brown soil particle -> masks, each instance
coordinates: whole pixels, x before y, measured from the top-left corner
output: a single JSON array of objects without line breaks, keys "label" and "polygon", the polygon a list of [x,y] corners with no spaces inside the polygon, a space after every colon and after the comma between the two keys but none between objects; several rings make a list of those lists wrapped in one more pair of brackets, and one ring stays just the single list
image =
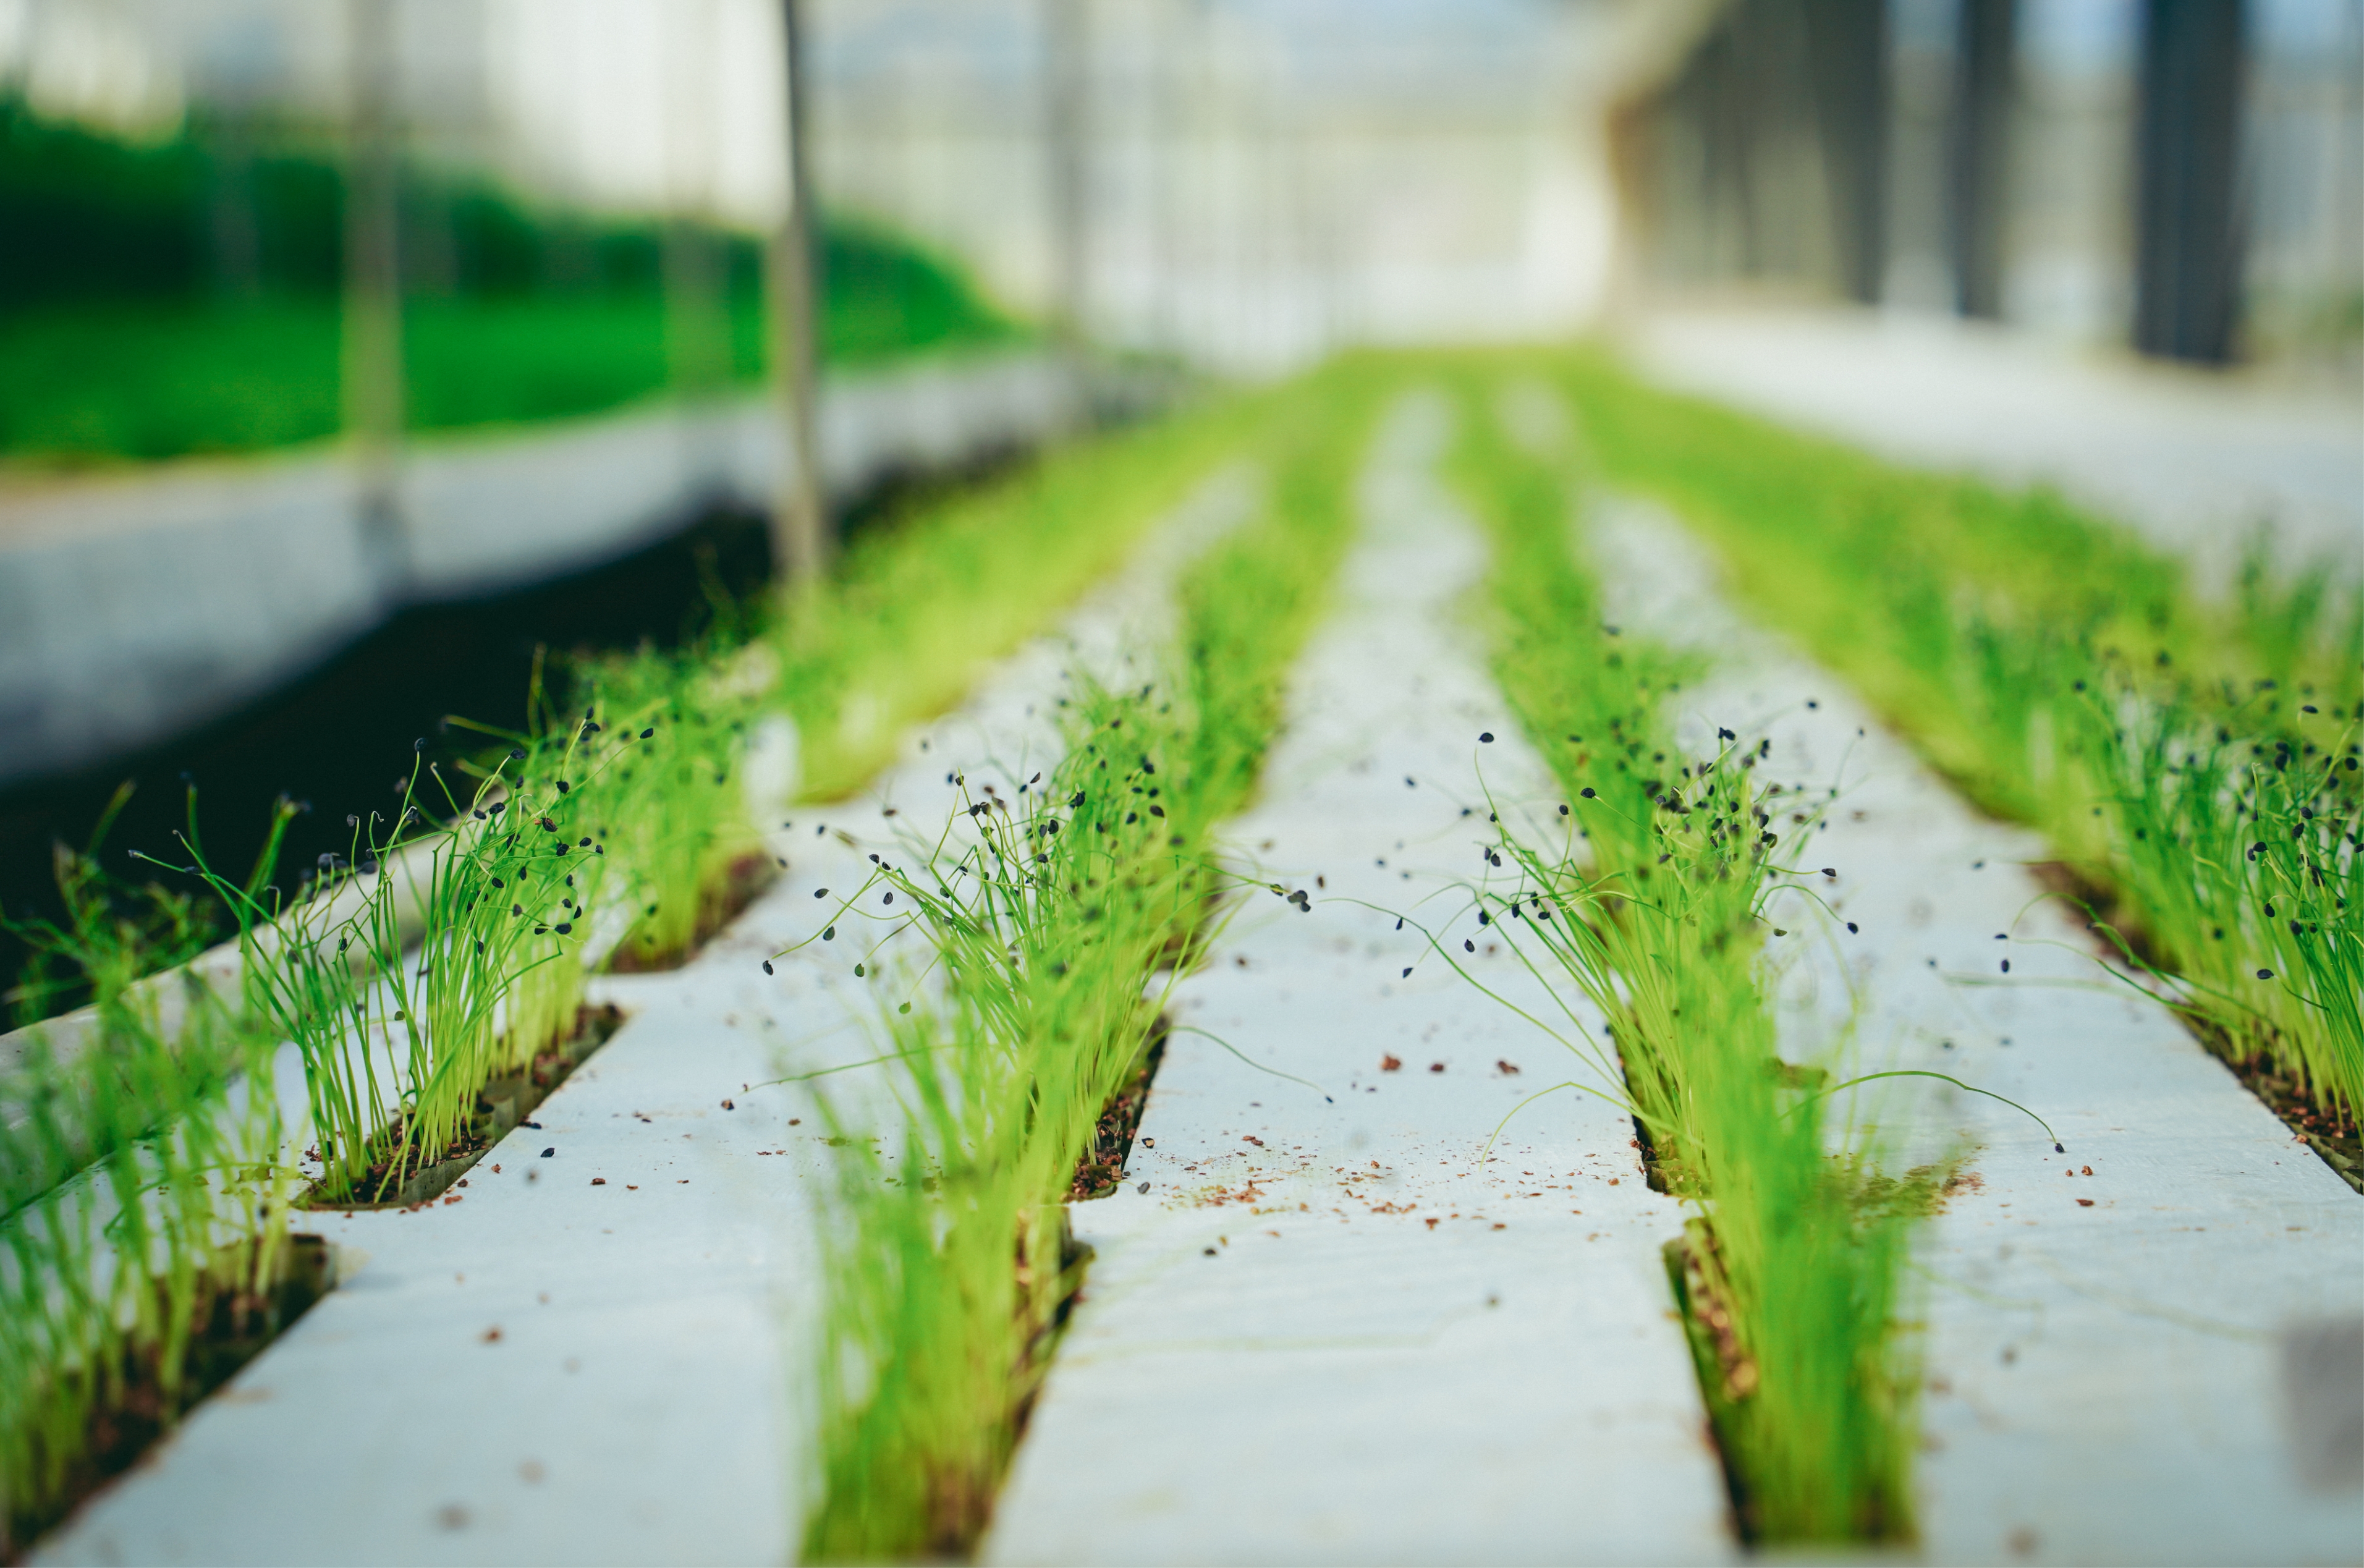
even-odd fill
[{"label": "brown soil particle", "polygon": [[1126,1182],[1125,1167],[1155,1073],[1162,1061],[1168,1031],[1168,1020],[1161,1017],[1154,1023],[1135,1071],[1103,1109],[1096,1126],[1093,1146],[1079,1160],[1067,1194],[1070,1202],[1098,1199],[1112,1194]]},{"label": "brown soil particle", "polygon": [[2248,1089],[2292,1129],[2297,1141],[2303,1142],[2354,1189],[2364,1195],[2364,1136],[2359,1136],[2359,1123],[2317,1107],[2294,1081],[2259,1056],[2243,1060],[2232,1054],[2230,1042],[2211,1031],[2194,1029],[2211,1051]]}]

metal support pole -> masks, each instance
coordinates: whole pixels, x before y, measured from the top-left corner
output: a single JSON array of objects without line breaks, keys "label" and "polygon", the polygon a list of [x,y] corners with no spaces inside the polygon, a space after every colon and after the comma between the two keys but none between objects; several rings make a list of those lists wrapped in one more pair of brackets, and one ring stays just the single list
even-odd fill
[{"label": "metal support pole", "polygon": [[2202,362],[2226,362],[2234,354],[2242,279],[2243,235],[2236,189],[2245,32],[2242,0],[2148,0],[2145,12],[2140,72],[2135,345],[2146,353]]},{"label": "metal support pole", "polygon": [[405,415],[398,219],[399,181],[392,0],[348,0],[350,106],[344,221],[345,289],[341,373],[344,418],[354,462],[362,547],[384,596],[397,596],[406,589],[410,568],[398,494],[400,451]]},{"label": "metal support pole", "polygon": [[2001,318],[2008,207],[2010,128],[2015,102],[2015,0],[1959,0],[1948,227],[1958,314],[1992,320]]},{"label": "metal support pole", "polygon": [[1043,0],[1044,128],[1052,276],[1052,321],[1063,350],[1071,356],[1078,353],[1088,319],[1089,291],[1085,128],[1087,106],[1086,0]]},{"label": "metal support pole", "polygon": [[772,514],[774,562],[786,585],[808,588],[819,583],[831,554],[820,473],[816,412],[817,377],[816,328],[820,285],[808,138],[810,122],[798,0],[781,0],[786,70],[788,191],[787,211],[767,247],[766,261],[774,387],[786,439],[786,458]]},{"label": "metal support pole", "polygon": [[1823,163],[1829,174],[1839,284],[1846,298],[1868,305],[1879,302],[1887,261],[1887,203],[1890,54],[1886,0],[1810,0],[1804,7],[1813,95],[1821,124]]}]

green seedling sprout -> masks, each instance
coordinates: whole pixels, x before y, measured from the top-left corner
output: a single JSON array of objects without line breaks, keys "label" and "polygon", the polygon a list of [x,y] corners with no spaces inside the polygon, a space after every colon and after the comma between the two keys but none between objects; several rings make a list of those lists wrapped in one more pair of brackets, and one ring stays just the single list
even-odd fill
[{"label": "green seedling sprout", "polygon": [[905,727],[953,706],[978,675],[1120,565],[1153,523],[1248,446],[1305,395],[1301,384],[1269,393],[1222,397],[1170,417],[1054,449],[1009,473],[950,498],[928,497],[914,511],[850,539],[831,580],[783,617],[773,638],[781,662],[778,691],[798,728],[803,794],[825,800],[849,795],[890,761]]},{"label": "green seedling sprout", "polygon": [[[832,1140],[844,1151],[842,1208],[829,1239],[832,1281],[820,1351],[821,1501],[805,1527],[808,1557],[866,1559],[966,1551],[983,1527],[1024,1409],[1040,1380],[1083,1262],[1069,1241],[1063,1207],[1110,1098],[1136,1077],[1170,992],[1221,929],[1221,897],[1244,883],[1212,857],[1213,828],[1246,803],[1279,713],[1281,682],[1321,606],[1350,531],[1349,479],[1382,386],[1366,377],[1319,379],[1293,389],[1272,439],[1276,508],[1231,537],[1188,573],[1176,595],[1183,625],[1170,680],[1115,693],[1079,680],[1067,699],[1067,746],[1059,762],[1005,789],[953,780],[961,802],[940,837],[909,843],[825,917],[824,935],[850,918],[875,920],[923,940],[927,960],[878,1006],[887,1067],[907,1132],[882,1144],[852,1130],[845,1112],[829,1105]],[[1164,462],[1144,465],[1132,484],[1163,485]],[[855,971],[875,981],[875,944]]]},{"label": "green seedling sprout", "polygon": [[187,1035],[172,1052],[142,1050],[146,1017],[177,999],[142,988],[140,982],[158,966],[184,962],[203,946],[210,929],[196,901],[155,884],[131,890],[100,869],[103,840],[130,793],[128,784],[117,793],[83,852],[59,850],[55,862],[62,919],[0,922],[28,945],[33,956],[17,1003],[22,1022],[30,1027],[55,1014],[60,995],[86,999],[92,1010],[87,1032],[100,1046],[62,1062],[53,1051],[50,1030],[33,1029],[23,1062],[0,1082],[0,1215],[9,1214],[76,1172],[151,1131],[235,1067],[208,995],[189,997]]},{"label": "green seedling sprout", "polygon": [[2364,906],[2359,902],[2358,720],[2364,717],[2364,582],[2328,562],[2278,577],[2261,535],[2247,546],[2229,605],[2192,593],[2182,564],[2044,491],[2009,496],[1968,480],[1919,474],[1705,404],[1654,391],[1591,354],[1549,369],[1578,410],[1590,457],[1612,481],[1657,495],[1720,551],[1740,599],[1856,685],[1875,708],[1983,807],[2044,830],[2070,877],[2146,971],[2168,979],[2206,1043],[2262,1076],[2252,1079],[2310,1140],[2355,1136],[2364,1066]]},{"label": "green seedling sprout", "polygon": [[[420,754],[395,817],[352,817],[351,854],[326,856],[290,899],[268,881],[291,806],[284,803],[262,862],[242,885],[208,866],[193,821],[183,841],[195,871],[229,906],[237,924],[248,1007],[301,1051],[322,1171],[320,1202],[384,1202],[397,1198],[407,1182],[468,1143],[485,1086],[497,1076],[520,1072],[572,1034],[582,980],[578,956],[605,869],[605,850],[589,828],[611,756],[597,754],[588,717],[517,748],[471,782],[455,784]],[[440,795],[434,817],[418,803]]]},{"label": "green seedling sprout", "polygon": [[[164,989],[133,983],[154,967],[151,925],[110,915],[111,900],[91,857],[64,857],[59,873],[69,916],[43,957],[76,967],[97,1004],[78,1051],[63,1060],[39,1035],[5,1085],[7,1186],[0,1208],[0,1551],[15,1557],[94,1486],[134,1458],[144,1437],[167,1429],[219,1375],[225,1342],[273,1329],[283,1232],[274,1217],[284,1208],[293,1174],[277,1163],[283,1140],[269,1067],[277,1041],[199,984],[185,986],[176,1029],[166,1029]],[[162,897],[163,942],[181,942],[185,902]]]},{"label": "green seedling sprout", "polygon": [[[808,1551],[828,1557],[950,1550],[975,1539],[1008,1458],[1016,1414],[1039,1374],[1072,1258],[1060,1206],[1103,1106],[1135,1068],[1165,995],[1143,986],[1176,933],[1191,942],[1207,904],[1206,876],[1162,817],[1137,809],[1153,787],[1164,797],[1176,774],[1157,763],[1172,752],[1143,721],[1145,706],[1087,691],[1075,706],[1076,745],[1043,789],[1017,796],[967,790],[938,839],[908,846],[915,866],[888,859],[825,920],[870,919],[924,933],[931,984],[882,1018],[909,1132],[900,1151],[901,1181],[888,1185],[882,1154],[829,1114],[847,1155],[846,1218],[831,1277],[861,1282],[832,1299],[824,1373],[826,1500],[807,1529]],[[871,1293],[879,1279],[899,1281],[890,1301]],[[837,1371],[852,1364],[864,1379],[850,1385]],[[853,967],[866,974],[884,941]]]},{"label": "green seedling sprout", "polygon": [[617,829],[608,842],[619,884],[616,897],[631,917],[615,951],[618,960],[643,969],[678,962],[730,915],[733,878],[769,865],[745,808],[739,768],[747,729],[776,682],[776,657],[764,642],[745,643],[732,610],[715,631],[672,653],[649,649],[597,661],[578,673],[578,685],[615,731],[619,756],[608,811]]},{"label": "green seedling sprout", "polygon": [[[1556,844],[1531,841],[1489,795],[1497,829],[1485,879],[1469,890],[1471,913],[1554,995],[1575,1034],[1551,1029],[1597,1083],[1570,1082],[1627,1109],[1648,1141],[1652,1179],[1697,1210],[1667,1261],[1745,1536],[1761,1543],[1911,1539],[1913,1373],[1899,1317],[1908,1213],[1897,1204],[1866,1201],[1878,1181],[1866,1151],[1831,1160],[1822,1093],[1800,1094],[1779,1055],[1761,963],[1767,900],[1795,869],[1774,815],[1800,805],[1756,772],[1767,751],[1724,730],[1713,756],[1690,759],[1675,743],[1661,702],[1698,664],[1604,622],[1598,593],[1571,548],[1571,452],[1522,449],[1483,418],[1465,419],[1450,473],[1496,549],[1487,606],[1495,673],[1510,706],[1563,788],[1569,828]],[[1613,1052],[1594,1046],[1578,1001],[1605,1019]],[[1429,933],[1431,947],[1464,973],[1448,933]]]}]

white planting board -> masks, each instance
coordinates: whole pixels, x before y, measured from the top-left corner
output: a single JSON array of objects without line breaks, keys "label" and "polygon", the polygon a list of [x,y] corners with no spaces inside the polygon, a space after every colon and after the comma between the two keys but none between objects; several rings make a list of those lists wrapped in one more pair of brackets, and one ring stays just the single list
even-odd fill
[{"label": "white planting board", "polygon": [[[1826,920],[1792,895],[1779,909],[1786,1055],[1814,1060],[1857,1018],[1856,1073],[1899,1067],[1941,1072],[2026,1106],[2052,1123],[2068,1153],[2011,1107],[1924,1079],[1866,1084],[1856,1108],[1884,1125],[1900,1165],[1966,1151],[1974,1183],[1925,1226],[1917,1249],[1928,1343],[1919,1498],[1927,1557],[1942,1562],[2352,1562],[2364,1559],[2364,1490],[2309,1490],[2280,1380],[2280,1335],[2310,1320],[2364,1318],[2364,1202],[2206,1053],[2166,1008],[2102,974],[2079,914],[2051,901],[2026,865],[2047,854],[2035,835],[1977,817],[1826,673],[1736,619],[1717,599],[1708,560],[1661,512],[1622,502],[1595,520],[1604,574],[1627,623],[1704,644],[1725,657],[1717,676],[1679,698],[1686,750],[1708,755],[1717,726],[1774,740],[1763,777],[1841,794],[1802,859],[1839,913]],[[2353,1410],[2364,1388],[2317,1391]]]},{"label": "white planting board", "polygon": [[[1289,692],[1288,728],[1269,757],[1261,804],[1228,830],[1240,859],[1314,896],[1310,916],[1257,896],[1180,995],[1179,1021],[1221,1036],[1252,1062],[1318,1082],[1327,1095],[1269,1074],[1198,1034],[1171,1039],[1129,1165],[1136,1185],[1075,1210],[1076,1229],[1098,1252],[982,1554],[993,1562],[1696,1562],[1729,1557],[1724,1494],[1658,1252],[1680,1224],[1677,1207],[1644,1185],[1629,1119],[1600,1101],[1565,1091],[1525,1110],[1481,1166],[1484,1141],[1521,1097],[1567,1075],[1555,1046],[1474,990],[1372,904],[1403,909],[1477,871],[1488,830],[1472,766],[1482,760],[1498,791],[1540,800],[1547,789],[1456,621],[1458,598],[1483,572],[1483,550],[1427,473],[1444,432],[1441,405],[1412,404],[1391,422],[1365,496],[1367,526],[1344,572],[1336,615],[1314,637]],[[1508,986],[1511,960],[1483,952],[1468,962]]]},{"label": "white planting board", "polygon": [[[1098,1255],[983,1551],[991,1562],[1678,1562],[1732,1557],[1722,1485],[1657,1253],[1681,1214],[1642,1183],[1627,1119],[1600,1100],[1565,1090],[1522,1110],[1482,1165],[1483,1142],[1522,1097],[1585,1070],[1451,973],[1384,909],[1411,909],[1485,945],[1451,895],[1489,840],[1477,776],[1549,831],[1552,798],[1457,618],[1483,552],[1431,479],[1441,410],[1416,405],[1390,426],[1334,617],[1308,649],[1258,806],[1228,830],[1238,858],[1314,896],[1310,916],[1255,896],[1180,998],[1181,1032],[1172,1037],[1121,1192],[1075,1215]],[[1162,583],[1253,495],[1235,473],[1212,484],[1069,629],[1002,666],[965,712],[930,728],[863,804],[790,814],[784,882],[683,973],[599,981],[632,1020],[446,1204],[424,1212],[303,1217],[344,1245],[349,1279],[138,1470],[41,1546],[42,1562],[741,1562],[794,1556],[811,1461],[805,1372],[820,1288],[808,1216],[832,1169],[805,1090],[741,1086],[874,1051],[850,929],[763,974],[759,959],[802,937],[904,828],[940,823],[946,768],[1024,779],[1057,751],[1049,697],[1073,661],[1110,673],[1164,631]],[[2290,1325],[2364,1314],[2364,1207],[2149,1000],[2102,988],[2080,934],[2020,867],[2041,845],[1971,815],[1828,680],[1720,606],[1709,575],[1664,519],[1625,509],[1602,539],[1621,619],[1706,641],[1733,662],[1683,706],[1689,744],[1722,726],[1774,737],[1770,776],[1845,792],[1812,854],[1859,936],[1785,910],[1784,1050],[1814,1057],[1854,1018],[1859,1067],[1930,1066],[2033,1106],[2061,1133],[2068,1157],[2008,1107],[1916,1080],[1863,1092],[1903,1164],[1966,1150],[1977,1181],[1921,1232],[1928,1372],[1920,1505],[1932,1561],[2351,1562],[2364,1557],[2359,1494],[2305,1490],[2276,1375]],[[1500,952],[1465,960],[1514,998],[1541,1001]],[[842,1103],[864,1093],[854,1073],[828,1081]]]},{"label": "white planting board", "polygon": [[[834,901],[870,870],[866,852],[898,848],[880,801],[900,801],[923,828],[949,806],[946,767],[1024,777],[1056,750],[1051,697],[1072,659],[1110,667],[1128,625],[1155,623],[1170,573],[1254,505],[1254,474],[1236,467],[1215,475],[1151,538],[1134,566],[1078,607],[1063,639],[1041,639],[996,670],[966,709],[929,727],[864,802],[793,811],[773,845],[791,864],[778,884],[681,972],[594,979],[593,995],[630,1012],[626,1026],[467,1177],[465,1189],[425,1210],[297,1215],[295,1225],[337,1242],[348,1278],[133,1472],[41,1543],[35,1559],[53,1562],[741,1562],[792,1560],[800,1533],[810,1454],[807,1365],[820,1281],[808,1207],[834,1178],[811,1096],[799,1086],[742,1087],[875,1054],[870,996],[852,974],[860,923],[762,973],[764,956],[810,936]],[[860,1118],[867,1073],[827,1079],[832,1100]],[[305,1102],[291,1051],[281,1093],[295,1115]]]}]

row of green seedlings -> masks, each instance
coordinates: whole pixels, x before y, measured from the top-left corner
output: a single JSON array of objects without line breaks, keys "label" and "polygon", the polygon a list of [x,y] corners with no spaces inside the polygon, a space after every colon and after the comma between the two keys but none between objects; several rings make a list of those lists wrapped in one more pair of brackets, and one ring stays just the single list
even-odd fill
[{"label": "row of green seedlings", "polygon": [[[488,765],[420,765],[395,817],[353,818],[351,847],[303,874],[291,898],[277,884],[277,846],[296,806],[283,804],[271,849],[246,882],[234,883],[206,862],[192,814],[187,866],[237,917],[241,978],[231,994],[151,978],[195,958],[214,929],[186,888],[116,886],[92,852],[60,860],[68,919],[18,929],[37,953],[21,1021],[48,1019],[59,996],[95,995],[85,1050],[53,1054],[40,1032],[0,1079],[0,1187],[13,1307],[0,1349],[0,1487],[11,1554],[182,1413],[324,1286],[324,1254],[268,1219],[271,1205],[399,1202],[429,1195],[566,1068],[577,1034],[584,958],[644,970],[677,962],[750,895],[764,871],[730,788],[748,724],[771,691],[809,731],[808,771],[823,789],[874,763],[904,721],[934,706],[1114,561],[1143,526],[1255,422],[1247,398],[1058,450],[1001,484],[864,535],[828,589],[723,660],[729,628],[679,656],[643,651],[578,669],[581,723],[543,718]],[[238,1090],[262,1082],[284,1039],[301,1056],[318,1170],[304,1183],[273,1100]],[[222,1197],[234,1183],[264,1184],[251,1211]],[[90,1199],[99,1190],[143,1192],[145,1207]],[[212,1232],[185,1217],[217,1214]]]},{"label": "row of green seedlings", "polygon": [[[765,686],[797,726],[805,794],[824,800],[855,790],[889,760],[906,727],[956,702],[986,663],[1008,653],[1085,588],[1110,573],[1147,527],[1266,422],[1284,391],[1213,398],[1172,415],[1047,449],[992,482],[919,494],[903,509],[855,533],[829,580],[808,586],[786,615],[753,614],[711,592],[717,625],[686,658],[641,653],[594,662],[591,695],[610,708],[675,712],[678,722],[704,724],[711,701],[686,703],[678,694],[694,680],[713,697]],[[618,960],[623,967],[663,964],[711,924],[711,908],[678,896],[663,902]],[[10,1000],[27,1024],[66,1011],[88,995],[76,968],[55,954],[45,973],[38,951]],[[205,948],[213,929],[200,919],[171,940],[155,929],[133,951],[148,974],[181,965]],[[675,829],[673,847],[652,846],[652,855],[675,862],[657,882],[677,892],[694,880],[680,862],[703,863],[695,814],[667,820]],[[724,727],[744,720],[743,705],[725,702]],[[146,909],[149,889],[119,901]],[[373,852],[357,829],[354,858]],[[729,895],[728,878],[708,890]]]},{"label": "row of green seedlings", "polygon": [[157,886],[146,901],[125,897],[99,870],[96,851],[124,797],[118,795],[85,854],[60,854],[61,918],[17,926],[44,968],[90,990],[92,1013],[72,1052],[35,1029],[0,1082],[0,1558],[14,1561],[87,1494],[117,1472],[327,1287],[325,1251],[290,1236],[282,1218],[293,1193],[272,1068],[278,1043],[199,982],[169,990],[143,981],[151,951],[184,951],[202,926],[191,898]]},{"label": "row of green seedlings", "polygon": [[[644,653],[589,670],[581,684],[599,699],[582,720],[542,728],[485,764],[418,762],[397,817],[352,821],[352,853],[324,858],[286,897],[273,883],[282,839],[299,807],[282,802],[263,857],[236,883],[206,860],[192,791],[185,867],[229,908],[240,928],[238,980],[156,973],[159,954],[184,956],[206,923],[188,890],[115,887],[91,851],[60,858],[63,918],[19,926],[46,973],[94,995],[85,1018],[34,1025],[0,1084],[0,1486],[11,1555],[143,1449],[327,1287],[326,1251],[288,1230],[289,1209],[417,1199],[453,1173],[563,1071],[577,1036],[586,939],[604,918],[635,955],[682,951],[717,915],[729,865],[720,850],[743,839],[732,784],[743,699],[692,659]],[[274,1070],[290,1043],[300,1061],[318,1172],[305,1183]],[[420,806],[432,797],[448,818],[437,824]]]},{"label": "row of green seedlings", "polygon": [[[2353,706],[2326,746],[2274,728],[2235,730],[2247,704],[2231,692],[2202,703],[2185,691],[2160,692],[2126,677],[2122,662],[2102,655],[2083,661],[2083,705],[2064,705],[2077,726],[2049,761],[2053,774],[2077,778],[2104,838],[2084,862],[2102,866],[2124,919],[2097,905],[2098,923],[2130,981],[2165,980],[2169,996],[2234,1060],[2252,1066],[2251,1077],[2350,1183],[2364,1188],[2355,1136],[2364,1089],[2364,787],[2359,787],[2356,739],[2364,704]],[[2020,643],[2024,650],[2049,639],[2041,633]]]},{"label": "row of green seedlings", "polygon": [[[645,652],[586,668],[577,688],[589,698],[577,719],[550,713],[488,759],[428,760],[422,740],[397,814],[350,817],[351,854],[324,854],[284,897],[275,884],[238,884],[210,867],[195,840],[186,841],[192,865],[237,921],[245,1006],[301,1054],[318,1174],[310,1200],[322,1207],[419,1202],[432,1195],[563,1076],[583,1037],[586,967],[619,952],[646,966],[686,953],[719,899],[717,855],[749,838],[732,785],[748,700],[711,695],[716,680],[701,657]],[[282,802],[273,841],[300,807]]]},{"label": "row of green seedlings", "polygon": [[[203,1019],[192,1032],[191,1049],[178,1053],[105,1049],[104,1042],[118,1035],[137,1039],[151,1010],[166,1029],[176,1025],[178,1014],[207,995],[202,985],[142,989],[139,984],[159,967],[185,964],[204,952],[213,929],[199,898],[154,882],[137,889],[104,871],[100,850],[132,791],[127,784],[103,814],[84,851],[57,847],[54,871],[63,912],[59,919],[0,917],[0,926],[23,942],[28,955],[17,1001],[19,1056],[0,1062],[0,1201],[12,1210],[145,1134],[162,1108],[178,1105],[223,1073],[206,1048]],[[58,1013],[61,996],[89,1003],[85,1018],[45,1029],[33,1027]],[[102,1044],[94,1056],[109,1070],[77,1078],[68,1067],[95,1040]]]},{"label": "row of green seedlings", "polygon": [[[1799,880],[1776,821],[1812,805],[1758,773],[1771,748],[1723,731],[1714,755],[1690,759],[1675,743],[1666,701],[1701,669],[1700,660],[1606,626],[1597,586],[1577,560],[1567,462],[1506,439],[1483,406],[1465,410],[1452,475],[1494,547],[1489,595],[1493,670],[1508,704],[1566,792],[1567,831],[1553,842],[1501,823],[1476,914],[1556,998],[1557,1017],[1534,1019],[1574,1055],[1580,1074],[1565,1086],[1604,1096],[1632,1115],[1654,1184],[1696,1209],[1667,1255],[1744,1540],[1765,1544],[1912,1539],[1916,1357],[1901,1324],[1911,1203],[1878,1172],[1878,1150],[1861,1129],[1831,1124],[1831,1069],[1788,1065],[1779,1054],[1767,957],[1767,903]],[[1437,949],[1468,974],[1446,941]]]},{"label": "row of green seedlings", "polygon": [[[1099,1190],[1112,1156],[1101,1144],[1102,1114],[1120,1093],[1141,1094],[1169,990],[1198,961],[1223,920],[1221,895],[1243,883],[1213,857],[1215,826],[1244,806],[1280,716],[1281,683],[1322,602],[1348,535],[1347,484],[1377,392],[1334,375],[1299,388],[1274,449],[1273,506],[1185,574],[1172,678],[1114,693],[1078,677],[1063,708],[1065,753],[1052,768],[1004,789],[948,776],[962,803],[944,835],[909,845],[908,866],[885,859],[814,940],[860,915],[917,936],[919,957],[879,963],[882,942],[867,944],[853,973],[896,999],[878,1007],[897,1116],[876,1146],[841,1107],[827,1112],[843,1157],[842,1199],[828,1241],[832,1288],[820,1340],[820,1494],[805,1527],[805,1557],[823,1562],[959,1556],[979,1539],[1081,1274],[1065,1204]],[[1302,911],[1306,895],[1265,884]]]},{"label": "row of green seedlings", "polygon": [[1657,492],[1720,550],[1749,606],[1861,689],[1882,713],[1983,806],[2042,829],[2063,860],[2063,892],[2085,907],[2121,975],[2165,994],[2349,1182],[2364,1186],[2357,1134],[2364,1082],[2364,586],[2329,562],[2278,576],[2262,537],[2250,542],[2227,603],[2201,603],[2182,564],[2046,494],[2004,497],[1972,483],[1909,473],[1728,413],[1648,391],[1598,361],[1560,366],[1558,378],[1580,409],[1592,459],[1617,481]]},{"label": "row of green seedlings", "polygon": [[1037,453],[990,483],[917,498],[909,509],[864,527],[849,539],[825,591],[801,596],[775,628],[782,698],[797,725],[801,791],[809,799],[832,799],[855,792],[892,761],[906,728],[956,705],[991,661],[1004,657],[1125,561],[1149,527],[1270,425],[1303,391],[1295,384],[1254,395],[1230,395]]}]

